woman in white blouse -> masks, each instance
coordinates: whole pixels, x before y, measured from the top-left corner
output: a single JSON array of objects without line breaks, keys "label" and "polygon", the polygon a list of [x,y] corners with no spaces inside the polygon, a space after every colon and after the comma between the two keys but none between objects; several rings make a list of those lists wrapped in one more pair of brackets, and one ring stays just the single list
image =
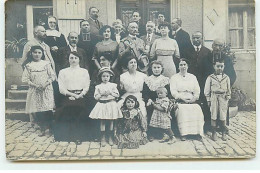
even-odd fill
[{"label": "woman in white blouse", "polygon": [[82,138],[83,134],[82,129],[83,128],[82,119],[85,115],[86,111],[86,101],[85,96],[89,89],[90,81],[89,74],[87,70],[79,67],[79,62],[82,58],[75,52],[71,52],[68,58],[69,58],[70,67],[63,69],[59,72],[58,81],[60,93],[64,96],[61,103],[61,107],[57,109],[56,114],[56,127],[54,132],[56,140],[61,141],[65,140],[70,142],[72,141],[77,143],[77,144],[81,143]]},{"label": "woman in white blouse", "polygon": [[141,72],[137,71],[137,63],[136,59],[132,56],[131,55],[127,55],[127,57],[124,57],[124,65],[128,70],[128,71],[120,75],[120,85],[121,93],[120,93],[122,100],[119,101],[119,104],[121,108],[125,98],[129,95],[134,95],[137,99],[140,105],[139,109],[140,107],[141,112],[145,119],[147,119],[147,114],[145,104],[142,97],[142,93],[145,77],[146,79],[147,75]]},{"label": "woman in white blouse", "polygon": [[185,136],[188,135],[196,135],[197,139],[201,139],[201,136],[203,136],[203,132],[204,118],[201,108],[196,102],[199,98],[200,92],[200,88],[197,79],[194,75],[187,72],[188,68],[188,60],[184,59],[181,59],[179,64],[179,68],[180,72],[171,77],[170,82],[170,90],[173,97],[177,100],[178,108],[175,112],[179,130],[181,136],[181,140],[185,140]]}]

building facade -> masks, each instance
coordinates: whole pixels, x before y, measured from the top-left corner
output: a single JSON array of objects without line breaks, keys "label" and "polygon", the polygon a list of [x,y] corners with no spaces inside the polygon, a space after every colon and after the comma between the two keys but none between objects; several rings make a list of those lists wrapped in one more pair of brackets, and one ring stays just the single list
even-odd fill
[{"label": "building facade", "polygon": [[[6,29],[18,27],[18,24],[23,25],[24,37],[30,40],[33,36],[33,27],[37,24],[46,24],[46,16],[53,15],[57,17],[60,30],[66,37],[70,31],[79,32],[79,22],[83,19],[87,19],[89,16],[88,11],[89,7],[96,6],[100,11],[100,15],[99,20],[106,24],[111,25],[118,17],[126,25],[130,18],[133,11],[140,11],[141,19],[144,25],[146,21],[151,20],[157,23],[156,16],[160,11],[165,14],[166,21],[170,21],[177,17],[182,19],[182,28],[187,31],[190,35],[196,31],[201,31],[204,36],[204,45],[210,49],[214,38],[221,38],[231,45],[231,50],[236,54],[236,60],[235,69],[237,73],[237,80],[235,85],[242,90],[251,98],[255,99],[256,81],[256,70],[255,63],[256,59],[255,52],[255,8],[253,0],[162,0],[46,0],[42,1],[22,0],[11,0],[6,2]],[[19,60],[15,60],[11,57],[6,57],[6,89],[9,89],[11,84],[20,84],[21,69]],[[19,8],[21,11],[16,13],[9,8]],[[6,38],[13,34],[6,31]]]}]

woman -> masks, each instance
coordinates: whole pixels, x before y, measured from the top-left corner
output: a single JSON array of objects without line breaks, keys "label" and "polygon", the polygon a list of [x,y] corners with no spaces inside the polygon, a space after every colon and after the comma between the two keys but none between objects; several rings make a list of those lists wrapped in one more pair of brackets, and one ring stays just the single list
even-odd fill
[{"label": "woman", "polygon": [[[48,19],[48,29],[46,31],[46,36],[45,43],[50,47],[52,56],[53,56],[54,60],[55,61],[57,57],[57,53],[59,48],[68,46],[64,35],[60,32],[59,31],[56,17],[52,16],[49,16]],[[55,63],[56,65],[56,62]]]},{"label": "woman", "polygon": [[85,96],[89,89],[90,80],[88,71],[84,68],[80,68],[79,62],[82,58],[75,52],[70,52],[69,59],[70,67],[61,70],[58,77],[59,88],[60,92],[63,96],[61,106],[56,112],[56,124],[55,131],[54,135],[56,140],[61,141],[65,140],[70,142],[73,141],[80,145],[82,137],[86,132],[82,129],[83,125],[82,120],[85,114],[86,105],[86,101]]},{"label": "woman", "polygon": [[145,103],[142,98],[142,93],[145,77],[146,79],[147,75],[138,71],[137,70],[137,60],[131,55],[125,55],[127,56],[123,58],[124,60],[123,64],[128,70],[128,71],[120,75],[120,85],[121,95],[120,93],[122,99],[119,102],[120,107],[122,106],[125,98],[129,95],[134,95],[137,99],[140,105],[140,110],[146,121],[146,128],[147,126],[147,114],[145,106]]},{"label": "woman", "polygon": [[181,59],[179,64],[179,68],[180,72],[174,75],[170,80],[170,89],[172,96],[176,99],[178,104],[178,108],[175,113],[176,113],[176,117],[180,134],[181,136],[181,140],[185,140],[185,136],[188,135],[197,135],[197,139],[201,139],[201,135],[203,135],[204,116],[200,107],[196,102],[199,98],[200,92],[200,88],[197,80],[195,76],[194,75],[187,72],[188,68],[188,60],[184,59]]},{"label": "woman", "polygon": [[176,41],[170,38],[169,38],[168,34],[170,30],[168,29],[170,28],[168,23],[166,22],[164,22],[159,25],[159,27],[162,37],[160,38],[155,40],[151,48],[150,54],[150,58],[152,59],[156,59],[162,62],[164,69],[163,75],[170,78],[175,74],[176,74],[176,67],[174,62],[174,58],[178,58],[180,57],[178,44],[177,43]]},{"label": "woman", "polygon": [[95,63],[97,69],[100,69],[101,67],[100,63],[99,62],[100,57],[105,53],[110,53],[112,56],[112,64],[111,68],[114,69],[115,69],[116,65],[117,65],[117,61],[119,49],[118,43],[117,42],[112,40],[111,37],[111,35],[114,35],[114,31],[111,26],[106,25],[102,27],[99,32],[103,37],[103,40],[100,42],[96,44],[95,49],[93,55],[93,59]]}]

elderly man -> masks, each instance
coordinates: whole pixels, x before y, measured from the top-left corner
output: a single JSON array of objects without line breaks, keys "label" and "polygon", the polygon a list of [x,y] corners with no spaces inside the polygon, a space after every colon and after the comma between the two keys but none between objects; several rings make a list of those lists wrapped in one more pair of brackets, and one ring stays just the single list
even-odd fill
[{"label": "elderly man", "polygon": [[26,43],[24,47],[23,52],[22,61],[26,60],[28,52],[29,52],[32,46],[38,45],[42,47],[44,51],[45,59],[45,60],[50,61],[53,69],[55,72],[55,64],[52,56],[50,51],[50,47],[44,42],[44,40],[46,37],[46,31],[44,27],[42,26],[36,26],[34,29],[34,38]]},{"label": "elderly man", "polygon": [[134,12],[133,12],[131,20],[131,23],[133,21],[137,23],[138,25],[139,31],[137,35],[139,38],[143,35],[145,34],[145,27],[146,26],[142,25],[141,20],[140,13],[136,11]]},{"label": "elderly man", "polygon": [[151,21],[148,21],[146,25],[146,35],[141,36],[140,38],[144,41],[145,45],[145,51],[148,56],[150,51],[151,46],[155,40],[156,39],[157,39],[161,37],[157,35],[155,33],[155,23]]},{"label": "elderly man", "polygon": [[184,58],[188,59],[190,55],[189,54],[189,53],[193,46],[192,46],[189,34],[185,31],[183,30],[181,26],[182,26],[182,20],[179,18],[174,18],[171,23],[172,28],[172,33],[169,34],[169,37],[175,39],[177,41],[179,48],[180,54],[180,58]]},{"label": "elderly man", "polygon": [[89,10],[89,15],[90,15],[89,19],[86,20],[89,22],[90,28],[90,33],[94,34],[96,36],[100,37],[99,34],[99,30],[103,27],[103,23],[98,20],[99,14],[99,10],[95,7],[90,7]]},{"label": "elderly man", "polygon": [[71,52],[77,52],[80,57],[81,55],[82,60],[80,62],[80,67],[88,70],[88,66],[89,66],[86,53],[85,52],[82,48],[77,47],[78,39],[78,33],[74,32],[70,32],[68,36],[69,45],[66,47],[62,47],[64,48],[59,49],[58,54],[59,64],[57,65],[59,72],[62,69],[69,67],[69,60],[68,58]]},{"label": "elderly man", "polygon": [[121,40],[127,36],[126,31],[125,33],[125,29],[123,25],[121,20],[119,19],[116,20],[116,21],[112,23],[112,27],[113,27],[115,31],[114,36],[112,36],[112,39],[118,42],[118,44],[119,44]]},{"label": "elderly man", "polygon": [[[138,31],[138,26],[136,22],[133,21],[129,23],[128,28],[129,35],[120,42],[119,47],[119,56],[122,57],[126,54],[130,53],[131,54],[138,60],[140,60],[142,59],[142,55],[145,51],[145,44],[143,40],[137,37]],[[121,57],[120,63],[122,66],[122,59]],[[122,70],[125,71],[125,69]]]}]

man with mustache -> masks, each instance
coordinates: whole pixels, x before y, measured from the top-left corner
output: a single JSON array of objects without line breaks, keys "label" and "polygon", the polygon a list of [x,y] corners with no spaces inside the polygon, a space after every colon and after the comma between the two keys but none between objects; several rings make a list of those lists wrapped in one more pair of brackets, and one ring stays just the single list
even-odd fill
[{"label": "man with mustache", "polygon": [[82,48],[77,47],[78,39],[78,33],[74,32],[70,32],[67,39],[68,39],[69,43],[67,47],[62,47],[58,52],[58,62],[57,66],[59,71],[62,69],[66,68],[70,66],[68,58],[71,52],[76,52],[80,57],[81,55],[82,59],[79,64],[81,68],[85,68],[85,69],[89,70],[89,66],[87,56],[85,52]]},{"label": "man with mustache", "polygon": [[138,35],[137,33],[137,37],[139,37],[139,38],[143,35],[145,35],[145,27],[146,26],[142,25],[141,20],[140,13],[136,11],[134,13],[133,11],[132,17],[130,21],[132,22],[133,21],[137,23],[139,30]]},{"label": "man with mustache", "polygon": [[151,46],[155,40],[156,39],[160,38],[160,36],[156,35],[155,32],[155,23],[151,22],[153,21],[148,21],[146,25],[146,30],[147,34],[140,37],[144,42],[145,44],[145,51],[147,54],[148,55],[149,55]]},{"label": "man with mustache", "polygon": [[[131,54],[138,60],[140,60],[142,56],[145,51],[145,44],[143,40],[137,37],[138,33],[138,26],[136,22],[133,21],[129,23],[128,28],[129,35],[126,38],[122,39],[119,45],[119,56],[122,57],[126,54]],[[122,65],[122,58],[121,58],[119,63]],[[126,69],[122,69],[124,73],[126,70]]]},{"label": "man with mustache", "polygon": [[95,7],[90,7],[89,10],[89,17],[90,15],[89,19],[86,20],[89,22],[90,28],[90,33],[98,37],[102,37],[101,38],[103,37],[99,35],[99,30],[103,27],[103,23],[98,20],[99,14],[99,10]]}]

